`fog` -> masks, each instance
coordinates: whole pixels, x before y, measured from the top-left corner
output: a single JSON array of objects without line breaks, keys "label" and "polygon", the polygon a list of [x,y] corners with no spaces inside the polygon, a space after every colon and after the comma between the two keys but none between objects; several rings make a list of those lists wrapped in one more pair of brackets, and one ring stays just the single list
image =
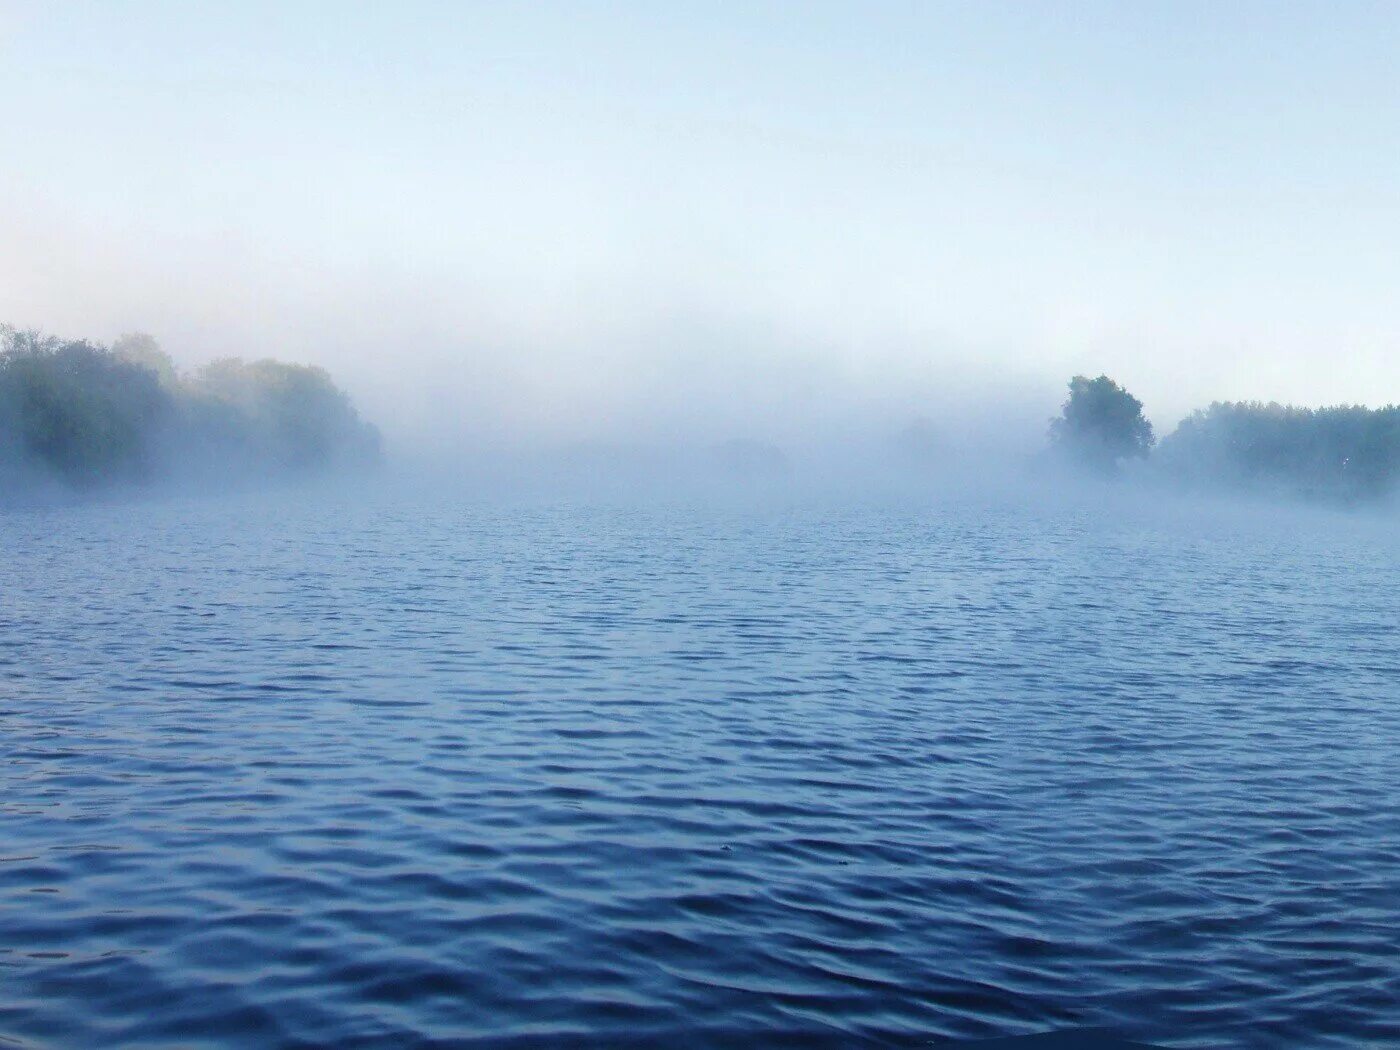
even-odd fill
[{"label": "fog", "polygon": [[323,368],[274,360],[267,344],[241,344],[247,355],[192,365],[145,333],[126,333],[109,345],[5,328],[0,331],[0,484],[7,504],[131,488],[212,492],[327,481],[364,482],[385,469],[408,484],[456,495],[683,498],[744,502],[835,497],[848,500],[978,496],[1099,500],[1110,487],[1141,501],[1207,497],[1393,508],[1400,474],[1400,408],[1302,408],[1253,402],[1212,403],[1169,429],[1153,428],[1142,401],[1109,377],[1073,377],[1066,398],[950,373],[939,388],[912,376],[899,394],[819,370],[798,352],[705,354],[700,346],[743,347],[737,337],[696,330],[688,335],[689,352],[670,352],[646,369],[621,367],[561,392],[527,401],[535,416],[491,406],[490,390],[458,397],[450,373],[424,379],[437,396],[424,411],[392,410],[393,393],[369,398],[391,422],[386,456],[383,432]]},{"label": "fog", "polygon": [[[265,354],[326,367],[384,433],[391,453],[411,460],[474,459],[586,446],[697,447],[738,439],[770,442],[792,450],[849,439],[864,442],[922,425],[954,441],[979,432],[1003,442],[1009,424],[1022,435],[1041,432],[1066,377],[999,371],[982,349],[938,331],[921,336],[765,314],[756,308],[740,312],[628,285],[626,302],[596,279],[571,291],[543,273],[538,302],[478,301],[469,288],[450,297],[443,282],[396,280],[393,271],[352,273],[280,257],[260,260],[207,254],[151,258],[149,246],[102,243],[99,230],[66,230],[60,241],[84,245],[80,257],[55,257],[22,272],[0,292],[9,324],[106,342],[127,331],[147,331],[188,368],[222,357]],[[54,231],[39,232],[32,221],[6,230],[16,259],[41,259]],[[76,302],[68,289],[89,288]]]},{"label": "fog", "polygon": [[[0,170],[0,323],[100,343],[147,331],[189,372],[229,357],[320,366],[382,432],[387,466],[406,474],[543,486],[588,482],[872,487],[1043,478],[1046,428],[1072,375],[1108,375],[1135,394],[1161,439],[1190,413],[1218,401],[1385,405],[1400,386],[1389,292],[1397,279],[1384,145],[1394,140],[1385,45],[1397,28],[1379,14],[1300,8],[1255,19],[1217,10],[1186,20],[1147,10],[1072,18],[982,9],[765,5],[725,16],[621,4],[598,8],[409,5],[395,12],[253,5],[210,13],[148,3],[76,13],[18,2],[0,9],[0,106],[20,150]],[[1299,86],[1326,83],[1326,106]]]},{"label": "fog", "polygon": [[[26,145],[0,169],[0,318],[16,326],[105,342],[146,330],[191,369],[221,357],[265,355],[326,368],[384,433],[390,455],[423,466],[571,457],[597,448],[648,459],[740,440],[775,445],[795,463],[836,461],[920,427],[951,449],[1031,449],[1072,374],[1110,374],[1142,397],[1159,434],[1213,399],[1382,404],[1396,388],[1393,225],[1381,156],[1392,139],[1386,18],[1300,8],[1253,21],[1225,12],[1183,21],[1149,10],[1081,20],[989,10],[764,6],[725,17],[614,4],[587,15],[563,5],[334,10],[252,4],[214,13],[143,4],[77,13],[17,2],[0,18],[0,95],[12,136]],[[1321,109],[1299,85],[1322,80],[1331,91]]]},{"label": "fog", "polygon": [[0,842],[0,1046],[75,1045],[916,1046],[1372,1046],[1397,1042],[1399,867],[1400,289],[1400,5],[1261,0],[1126,2],[503,0],[0,0]]},{"label": "fog", "polygon": [[[87,230],[81,258],[50,258],[64,289],[84,284],[93,290],[76,301],[47,284],[53,270],[27,271],[2,291],[12,325],[69,337],[109,341],[128,331],[150,332],[181,366],[193,369],[225,356],[268,356],[325,367],[384,434],[386,457],[400,469],[493,475],[519,468],[556,476],[571,463],[647,473],[665,461],[705,463],[708,449],[734,441],[775,446],[800,469],[865,471],[874,462],[931,463],[933,458],[988,456],[999,458],[1038,449],[1066,378],[1002,374],[952,336],[935,334],[920,346],[915,338],[780,323],[757,312],[730,313],[641,294],[627,304],[545,289],[535,307],[490,307],[377,273],[359,275],[243,258],[153,259],[139,244],[126,251]],[[16,258],[42,257],[42,239],[30,224],[28,241],[12,235]]]}]

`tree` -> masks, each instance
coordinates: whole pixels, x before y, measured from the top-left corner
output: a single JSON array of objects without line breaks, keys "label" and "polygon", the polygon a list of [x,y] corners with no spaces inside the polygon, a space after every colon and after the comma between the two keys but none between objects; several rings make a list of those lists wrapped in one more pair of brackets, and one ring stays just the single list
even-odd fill
[{"label": "tree", "polygon": [[178,386],[179,376],[172,358],[160,348],[156,340],[149,334],[137,332],[124,334],[111,345],[111,351],[116,356],[153,372],[157,377],[162,387],[173,390]]},{"label": "tree", "polygon": [[0,430],[16,451],[68,481],[81,485],[143,476],[150,467],[150,437],[155,428],[170,416],[172,401],[153,372],[84,341],[62,342],[33,332],[0,331]]},{"label": "tree", "polygon": [[1070,395],[1063,405],[1061,416],[1051,421],[1049,434],[1052,446],[1078,463],[1108,473],[1115,472],[1122,460],[1146,457],[1155,440],[1151,423],[1142,414],[1142,402],[1104,374],[1092,380],[1082,375],[1073,377],[1069,384]]},{"label": "tree", "polygon": [[74,486],[168,478],[233,480],[291,474],[310,475],[342,467],[362,468],[374,464],[379,454],[379,431],[361,419],[352,404],[324,370],[266,359],[248,362],[237,359],[219,360],[193,376],[184,377],[149,335],[125,335],[111,347],[53,338],[0,325],[0,492],[55,478]]},{"label": "tree", "polygon": [[[314,472],[338,465],[372,463],[379,455],[379,437],[376,428],[360,419],[349,398],[337,388],[326,371],[318,367],[293,365],[266,358],[249,362],[236,358],[227,358],[213,362],[197,373],[190,387],[194,397],[204,402],[205,419],[218,419],[220,413],[242,421],[242,435],[238,437],[247,453],[269,467],[297,472]],[[237,410],[232,417],[226,415],[229,409]]]},{"label": "tree", "polygon": [[1216,403],[1187,417],[1163,440],[1158,457],[1167,472],[1180,480],[1196,485],[1213,485],[1288,493],[1347,501],[1383,496],[1395,489],[1400,480],[1400,405],[1371,409],[1355,405],[1309,408],[1260,402]]}]

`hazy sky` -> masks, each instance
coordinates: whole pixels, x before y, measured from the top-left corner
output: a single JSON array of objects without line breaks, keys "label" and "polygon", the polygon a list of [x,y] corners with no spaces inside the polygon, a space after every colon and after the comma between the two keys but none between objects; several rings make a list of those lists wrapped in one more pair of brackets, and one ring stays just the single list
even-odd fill
[{"label": "hazy sky", "polygon": [[725,432],[779,435],[809,422],[937,416],[957,396],[1005,392],[1052,411],[1071,372],[1110,373],[1143,398],[1160,428],[1212,398],[1387,402],[1400,392],[1400,4],[633,3],[0,3],[0,320],[98,339],[146,329],[184,360],[265,353],[328,365],[373,416],[466,435],[595,434],[637,426],[663,430],[684,420]]}]

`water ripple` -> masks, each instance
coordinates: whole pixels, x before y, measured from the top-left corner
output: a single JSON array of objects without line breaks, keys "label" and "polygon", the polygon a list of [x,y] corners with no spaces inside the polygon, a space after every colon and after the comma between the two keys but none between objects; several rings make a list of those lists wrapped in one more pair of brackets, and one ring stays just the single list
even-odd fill
[{"label": "water ripple", "polygon": [[322,1045],[887,1046],[1095,1025],[1180,1048],[1400,1045],[1400,637],[1400,551],[1392,533],[1353,519],[1202,514],[1193,518],[972,505],[747,513],[676,507],[484,507],[433,501],[300,502],[293,498],[17,511],[0,519],[0,1046]]}]

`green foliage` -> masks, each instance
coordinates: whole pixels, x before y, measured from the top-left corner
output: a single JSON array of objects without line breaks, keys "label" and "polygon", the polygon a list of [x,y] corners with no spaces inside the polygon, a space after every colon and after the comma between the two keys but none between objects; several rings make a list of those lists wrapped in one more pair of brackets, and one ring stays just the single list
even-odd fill
[{"label": "green foliage", "polygon": [[326,370],[265,359],[249,362],[234,358],[218,360],[200,371],[187,386],[193,400],[205,402],[201,407],[206,416],[222,414],[224,419],[240,418],[252,424],[243,435],[256,460],[294,472],[312,472],[347,462],[363,462],[378,458],[379,442],[377,430],[360,420],[348,397],[335,386]]},{"label": "green foliage", "polygon": [[168,389],[176,389],[179,384],[178,372],[172,358],[161,349],[153,337],[144,333],[129,333],[123,335],[111,345],[112,353],[116,356],[153,372],[162,386]]},{"label": "green foliage", "polygon": [[0,345],[0,433],[4,433],[8,450],[33,458],[70,483],[88,485],[104,480],[129,480],[147,475],[151,466],[151,436],[172,413],[172,400],[151,371],[84,341],[67,342],[7,330]]},{"label": "green foliage", "polygon": [[266,360],[247,363],[237,359],[219,361],[186,379],[148,335],[125,335],[110,348],[82,342],[65,342],[0,326],[0,464],[13,479],[18,469],[46,474],[78,486],[161,477],[201,475],[221,480],[256,474],[313,474],[338,466],[368,464],[379,456],[379,438],[323,370]]},{"label": "green foliage", "polygon": [[[1254,402],[1216,403],[1189,416],[1162,442],[1153,458],[1154,469],[1177,481],[1194,486],[1263,491],[1346,502],[1380,497],[1400,488],[1400,405],[1371,409],[1360,406],[1338,406],[1315,409]],[[1049,429],[1053,448],[1080,464],[1111,473],[1126,459],[1147,457],[1154,443],[1151,425],[1142,415],[1142,403],[1104,375],[1092,380],[1077,375],[1070,383],[1070,396]]]},{"label": "green foliage", "polygon": [[1370,409],[1360,406],[1338,406],[1318,409],[1244,402],[1215,404],[1186,418],[1160,447],[1161,465],[1176,477],[1193,483],[1276,490],[1316,497],[1350,500],[1374,497],[1393,490],[1400,481],[1400,406]]},{"label": "green foliage", "polygon": [[1062,407],[1062,415],[1051,422],[1050,437],[1053,447],[1076,462],[1100,471],[1113,472],[1124,459],[1146,457],[1155,441],[1151,424],[1142,414],[1142,403],[1108,377],[1102,375],[1094,379],[1076,375],[1069,383],[1070,395]]}]

